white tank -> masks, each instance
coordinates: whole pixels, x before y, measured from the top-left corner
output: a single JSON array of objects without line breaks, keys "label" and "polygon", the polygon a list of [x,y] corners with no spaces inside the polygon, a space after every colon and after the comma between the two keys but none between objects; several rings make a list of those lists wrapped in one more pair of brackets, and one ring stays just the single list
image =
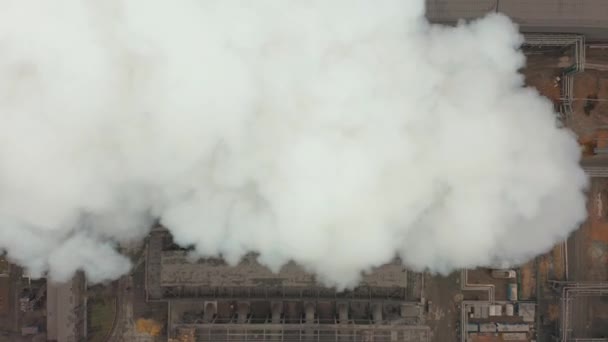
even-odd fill
[{"label": "white tank", "polygon": [[511,301],[517,301],[518,299],[518,287],[516,283],[512,283],[508,285],[507,296],[508,300]]},{"label": "white tank", "polygon": [[502,314],[502,306],[498,304],[493,304],[495,305],[490,305],[489,310],[489,316],[501,316]]}]

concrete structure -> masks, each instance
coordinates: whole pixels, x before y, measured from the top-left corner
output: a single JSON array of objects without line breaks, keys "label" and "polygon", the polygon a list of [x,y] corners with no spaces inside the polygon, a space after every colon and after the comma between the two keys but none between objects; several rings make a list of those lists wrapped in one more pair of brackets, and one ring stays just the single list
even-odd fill
[{"label": "concrete structure", "polygon": [[[235,266],[230,266],[220,259],[204,259],[193,261],[189,259],[186,251],[161,251],[161,262],[160,283],[161,287],[185,286],[213,287],[228,287],[241,288],[271,286],[278,287],[311,287],[318,286],[313,275],[294,263],[290,263],[281,268],[277,274],[256,262],[254,254],[246,256],[242,262]],[[407,274],[401,263],[397,261],[378,268],[371,275],[364,276],[360,286],[377,287],[381,288],[402,287],[407,283]]]},{"label": "concrete structure", "polygon": [[488,13],[498,12],[507,15],[520,25],[523,32],[577,33],[585,35],[590,41],[600,41],[608,39],[608,2],[604,0],[507,0],[427,0],[427,9],[426,14],[430,21],[442,23],[454,23],[460,19],[468,20],[478,18]]},{"label": "concrete structure", "polygon": [[407,301],[407,272],[398,260],[378,268],[364,277],[359,286],[351,290],[342,291],[319,284],[314,276],[293,263],[284,266],[275,274],[257,262],[254,255],[246,256],[237,266],[230,266],[220,259],[208,259],[194,260],[188,257],[187,251],[181,250],[174,246],[167,231],[155,228],[148,241],[146,268],[146,293],[149,301],[168,301],[168,338],[188,336],[195,341],[345,341],[368,341],[423,342],[430,340],[430,329],[422,324],[424,311],[421,303]]}]

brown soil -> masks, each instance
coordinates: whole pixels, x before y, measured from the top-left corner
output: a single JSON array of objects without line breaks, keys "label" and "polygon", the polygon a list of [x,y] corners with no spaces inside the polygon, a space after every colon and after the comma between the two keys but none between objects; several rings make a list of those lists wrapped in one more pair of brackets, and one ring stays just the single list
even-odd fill
[{"label": "brown soil", "polygon": [[521,287],[520,292],[520,296],[522,300],[529,300],[535,296],[536,288],[536,281],[535,266],[534,261],[530,261],[520,267]]},{"label": "brown soil", "polygon": [[556,87],[555,78],[560,72],[556,69],[536,69],[532,70],[528,70],[524,71],[525,79],[525,83],[529,86],[536,88],[540,94],[548,98],[553,101],[558,101],[560,98],[560,88],[558,83]]},{"label": "brown soil", "polygon": [[548,310],[548,319],[552,321],[556,321],[559,317],[560,313],[560,310],[559,305],[555,304],[550,304]]},{"label": "brown soil", "polygon": [[557,244],[553,249],[551,253],[553,269],[553,278],[557,280],[564,280],[565,276],[563,258],[563,244]]}]

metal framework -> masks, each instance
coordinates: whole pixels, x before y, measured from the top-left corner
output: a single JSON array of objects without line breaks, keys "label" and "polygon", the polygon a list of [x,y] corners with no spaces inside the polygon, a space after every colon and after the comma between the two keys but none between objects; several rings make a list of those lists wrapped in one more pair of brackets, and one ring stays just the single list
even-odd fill
[{"label": "metal framework", "polygon": [[265,324],[261,325],[241,324],[213,325],[189,324],[181,324],[174,327],[179,330],[194,331],[195,340],[199,342],[215,342],[228,341],[233,342],[256,341],[309,342],[390,342],[394,341],[413,342],[430,342],[430,328],[426,326],[386,325],[331,324]]},{"label": "metal framework", "polygon": [[600,339],[576,338],[573,334],[571,325],[572,309],[572,302],[579,297],[591,297],[608,296],[608,282],[573,282],[551,281],[551,284],[554,289],[561,292],[561,296],[560,307],[561,311],[560,322],[560,342],[608,342],[608,339],[604,338]]},{"label": "metal framework", "polygon": [[589,166],[583,165],[583,168],[586,173],[592,178],[607,178],[608,176],[608,168],[604,166]]},{"label": "metal framework", "polygon": [[222,287],[197,287],[178,286],[174,287],[162,287],[162,299],[186,298],[199,299],[235,299],[251,301],[262,301],[292,299],[333,300],[367,301],[372,300],[395,301],[402,302],[406,300],[407,292],[407,288],[388,288],[366,287],[358,287],[351,291],[338,291],[334,288],[314,287]]},{"label": "metal framework", "polygon": [[[407,301],[409,288],[405,287],[391,287],[363,286],[347,291],[336,291],[336,289],[317,286],[296,287],[292,286],[207,286],[193,285],[163,286],[161,282],[162,260],[161,256],[167,232],[161,229],[154,229],[148,239],[146,253],[145,282],[147,301],[168,302],[169,327],[167,331],[168,336],[181,337],[186,336],[188,341],[229,341],[233,342],[248,341],[281,341],[285,342],[306,341],[329,342],[394,342],[429,342],[431,334],[429,327],[424,325],[421,316],[395,313],[403,309],[403,305],[409,303],[415,305],[420,304]],[[194,300],[202,302],[223,302],[236,303],[243,302],[253,305],[262,302],[276,303],[285,302],[313,303],[346,302],[358,308],[366,307],[363,314],[354,314],[341,318],[336,312],[333,319],[316,316],[312,319],[305,314],[284,316],[277,320],[273,315],[262,313],[240,316],[238,312],[223,316],[219,314],[206,318],[202,316],[192,320],[172,319],[172,308],[180,302],[190,303]],[[383,307],[387,316],[378,318],[373,312],[373,307]]]},{"label": "metal framework", "polygon": [[533,33],[524,35],[525,39],[524,46],[531,47],[557,47],[572,48],[573,52],[574,64],[563,70],[561,78],[561,102],[559,107],[560,115],[560,121],[565,122],[570,118],[573,112],[572,108],[574,81],[573,76],[578,73],[584,71],[585,63],[585,36],[576,34],[544,34]]},{"label": "metal framework", "polygon": [[468,278],[468,269],[462,269],[461,272],[461,290],[466,291],[482,291],[487,292],[487,301],[463,301],[461,304],[461,316],[460,321],[461,327],[460,342],[467,342],[467,335],[466,328],[468,324],[468,316],[467,311],[469,307],[478,304],[491,304],[495,302],[494,294],[495,286],[492,284],[479,284],[469,283]]}]

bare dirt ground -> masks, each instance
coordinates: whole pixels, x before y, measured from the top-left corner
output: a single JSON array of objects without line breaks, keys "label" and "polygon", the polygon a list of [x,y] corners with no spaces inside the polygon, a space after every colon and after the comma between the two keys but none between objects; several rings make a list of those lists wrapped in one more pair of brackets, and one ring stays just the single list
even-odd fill
[{"label": "bare dirt ground", "polygon": [[460,319],[460,303],[462,299],[460,288],[460,272],[455,272],[446,277],[440,276],[432,276],[425,273],[425,295],[428,300],[432,301],[432,308],[427,317],[426,322],[430,327],[433,335],[432,341],[442,342],[445,341],[457,341],[458,337],[457,326]]},{"label": "bare dirt ground", "polygon": [[567,123],[568,127],[574,131],[581,139],[583,139],[594,134],[595,130],[600,127],[606,127],[608,124],[608,101],[604,101],[608,96],[608,71],[588,70],[574,77],[574,98],[573,107],[574,113]]},{"label": "bare dirt ground", "polygon": [[536,266],[534,260],[520,266],[519,271],[520,269],[519,275],[520,291],[519,295],[522,300],[530,300],[536,297]]},{"label": "bare dirt ground", "polygon": [[525,78],[526,85],[527,85],[536,89],[544,96],[553,101],[558,101],[560,98],[560,87],[555,85],[555,77],[559,76],[560,72],[560,68],[541,67],[543,68],[527,69],[523,71]]},{"label": "bare dirt ground", "polygon": [[588,211],[588,220],[569,238],[568,257],[569,261],[570,279],[582,281],[608,281],[608,219],[605,212],[601,210],[602,204],[598,199],[598,195],[608,190],[608,179],[601,179],[593,178],[589,192]]}]

